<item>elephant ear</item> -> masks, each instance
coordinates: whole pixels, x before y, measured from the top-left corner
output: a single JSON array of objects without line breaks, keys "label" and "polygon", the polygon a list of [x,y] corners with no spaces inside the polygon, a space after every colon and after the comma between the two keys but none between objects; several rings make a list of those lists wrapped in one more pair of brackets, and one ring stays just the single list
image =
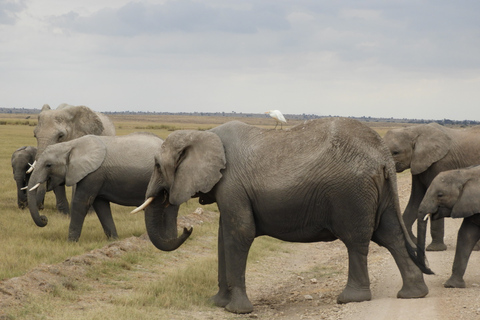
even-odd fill
[{"label": "elephant ear", "polygon": [[446,156],[450,149],[451,145],[451,138],[446,134],[441,126],[435,123],[413,128],[418,134],[414,142],[414,147],[411,164],[411,171],[412,175],[420,174],[429,168],[434,163]]},{"label": "elephant ear", "polygon": [[90,173],[98,169],[104,161],[106,154],[106,145],[97,137],[92,135],[88,135],[71,141],[72,147],[69,156],[65,182],[67,186],[71,186],[77,183]]},{"label": "elephant ear", "polygon": [[186,201],[199,192],[205,193],[209,192],[222,177],[221,170],[225,168],[226,162],[224,147],[222,142],[218,136],[211,132],[184,130],[180,130],[172,133],[167,137],[161,148],[160,157],[162,168],[164,170],[167,182],[170,187],[169,194],[169,202],[175,205],[179,205]]},{"label": "elephant ear", "polygon": [[460,195],[452,209],[451,216],[453,218],[465,218],[471,216],[475,214],[480,213],[480,181],[477,179],[470,179],[464,184],[463,189]]},{"label": "elephant ear", "polygon": [[100,118],[96,112],[85,106],[72,106],[66,105],[62,108],[68,116],[69,122],[73,124],[73,131],[75,134],[75,136],[71,138],[77,138],[86,135],[90,134],[95,135],[101,135],[104,130],[103,124]]}]

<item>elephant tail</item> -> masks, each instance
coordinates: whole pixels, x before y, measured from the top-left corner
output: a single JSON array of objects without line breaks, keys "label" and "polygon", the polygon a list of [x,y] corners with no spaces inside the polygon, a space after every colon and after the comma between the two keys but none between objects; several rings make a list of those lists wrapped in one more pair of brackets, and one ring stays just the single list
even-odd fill
[{"label": "elephant tail", "polygon": [[394,170],[394,166],[384,166],[384,175],[385,179],[389,182],[388,184],[391,189],[390,192],[394,195],[393,199],[396,213],[397,213],[397,218],[401,227],[403,234],[405,238],[405,244],[408,254],[413,261],[419,268],[424,274],[435,274],[430,268],[424,250],[419,250],[417,246],[410,237],[404,222],[402,215],[399,201],[396,174]]},{"label": "elephant tail", "polygon": [[[419,250],[414,247],[407,241],[406,242],[406,248],[409,255],[414,262],[420,269],[423,273],[428,274],[434,274],[434,273],[430,268],[428,264],[428,261],[425,255],[425,251],[423,250]],[[408,237],[408,234],[405,235]]]}]

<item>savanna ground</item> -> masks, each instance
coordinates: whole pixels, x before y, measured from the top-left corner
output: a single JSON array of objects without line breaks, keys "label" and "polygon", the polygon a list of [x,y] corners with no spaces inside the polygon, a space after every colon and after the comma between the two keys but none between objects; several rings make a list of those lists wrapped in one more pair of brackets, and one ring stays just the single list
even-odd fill
[{"label": "savanna ground", "polygon": [[[178,225],[193,225],[194,232],[184,245],[174,252],[161,252],[154,248],[145,235],[143,214],[130,215],[131,207],[113,206],[114,217],[120,237],[118,241],[106,240],[95,214],[88,215],[79,243],[66,243],[69,219],[53,209],[53,196],[48,194],[44,214],[49,217],[49,224],[44,228],[36,228],[27,211],[16,208],[16,195],[9,162],[12,152],[22,145],[36,145],[32,132],[36,116],[24,121],[19,115],[0,115],[5,124],[0,125],[0,272],[0,319],[287,319],[480,319],[480,273],[478,252],[473,252],[465,277],[467,289],[446,289],[441,285],[449,277],[454,254],[456,235],[460,222],[449,219],[446,225],[447,252],[427,252],[430,265],[436,274],[425,278],[431,292],[425,299],[403,300],[394,298],[401,285],[401,277],[391,256],[385,249],[371,243],[369,257],[369,269],[373,298],[370,302],[336,305],[336,297],[345,285],[348,265],[346,249],[340,241],[329,243],[297,244],[287,243],[264,237],[255,240],[249,258],[246,277],[248,294],[254,306],[254,313],[247,315],[234,315],[211,305],[207,299],[216,292],[216,233],[218,225],[218,212],[215,205],[201,207],[194,199],[182,206]],[[112,116],[119,136],[136,131],[149,131],[165,138],[170,131],[178,129],[207,129],[231,119],[203,117],[143,116]],[[397,175],[401,203],[404,208],[409,197],[410,179],[408,172]],[[273,127],[272,119],[242,119],[241,120],[258,126]],[[389,125],[370,124],[383,136]]]}]

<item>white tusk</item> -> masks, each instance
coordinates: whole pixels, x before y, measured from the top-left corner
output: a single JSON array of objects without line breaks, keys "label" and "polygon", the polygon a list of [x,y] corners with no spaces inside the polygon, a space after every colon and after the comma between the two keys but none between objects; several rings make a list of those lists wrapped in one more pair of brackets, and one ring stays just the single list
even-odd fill
[{"label": "white tusk", "polygon": [[140,211],[145,209],[154,199],[154,197],[149,197],[143,204],[132,211],[130,212],[132,213],[136,213]]},{"label": "white tusk", "polygon": [[40,186],[41,183],[38,183],[30,189],[28,190],[31,191],[32,191],[36,189]]},{"label": "white tusk", "polygon": [[29,164],[30,166],[30,167],[26,172],[27,174],[32,172],[34,170],[36,162],[36,159],[33,164]]},{"label": "white tusk", "polygon": [[28,186],[26,186],[20,189],[21,190],[27,190],[28,188]]},{"label": "white tusk", "polygon": [[427,213],[423,219],[423,221],[425,221],[429,219],[430,217],[431,219],[431,213],[428,213],[428,215]]}]

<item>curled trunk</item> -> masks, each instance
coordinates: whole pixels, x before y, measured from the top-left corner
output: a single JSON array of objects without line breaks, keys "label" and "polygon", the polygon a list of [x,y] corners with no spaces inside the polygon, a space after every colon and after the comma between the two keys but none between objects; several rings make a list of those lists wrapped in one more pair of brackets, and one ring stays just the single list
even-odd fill
[{"label": "curled trunk", "polygon": [[172,251],[181,246],[186,239],[190,236],[192,229],[184,228],[183,233],[177,238],[177,216],[179,207],[171,205],[165,208],[162,204],[156,205],[153,203],[160,201],[157,199],[153,201],[152,205],[148,206],[145,211],[145,222],[148,235],[151,241],[159,250],[166,251]]},{"label": "curled trunk", "polygon": [[37,195],[38,189],[36,189],[32,191],[28,191],[28,205],[30,213],[33,219],[37,226],[42,227],[46,226],[48,222],[48,220],[46,216],[42,215],[40,215],[38,208],[37,199]]}]

